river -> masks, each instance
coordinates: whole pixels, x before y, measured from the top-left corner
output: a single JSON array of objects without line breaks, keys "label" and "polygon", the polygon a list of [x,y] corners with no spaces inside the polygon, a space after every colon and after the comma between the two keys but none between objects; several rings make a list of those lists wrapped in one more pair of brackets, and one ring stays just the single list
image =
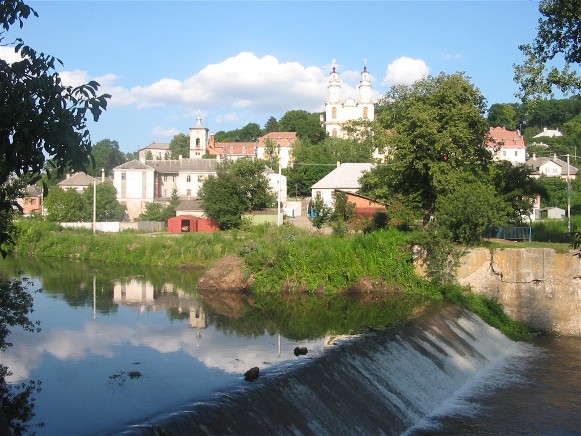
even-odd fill
[{"label": "river", "polygon": [[[20,271],[33,280],[30,289],[44,289],[34,295],[33,320],[40,320],[41,332],[31,333],[15,330],[8,340],[15,345],[2,354],[0,363],[9,367],[13,374],[8,380],[14,384],[38,379],[42,390],[35,392],[35,415],[28,428],[40,435],[117,434],[154,434],[157,428],[169,434],[207,433],[212,434],[363,434],[581,434],[581,338],[539,338],[529,343],[514,343],[470,314],[451,307],[435,308],[403,324],[396,319],[411,315],[418,302],[402,300],[366,303],[344,299],[311,299],[281,300],[269,305],[250,296],[200,295],[195,288],[197,273],[133,267],[106,267],[102,265],[19,258],[0,262],[1,277],[10,278]],[[261,377],[255,382],[244,381],[244,372],[257,365]],[[294,355],[294,347],[307,347],[308,355]]]}]

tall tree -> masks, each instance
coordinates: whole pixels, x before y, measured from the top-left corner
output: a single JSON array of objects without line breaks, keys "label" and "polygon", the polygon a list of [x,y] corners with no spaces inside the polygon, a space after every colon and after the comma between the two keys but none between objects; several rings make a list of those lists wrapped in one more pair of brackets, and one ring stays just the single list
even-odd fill
[{"label": "tall tree", "polygon": [[488,111],[488,122],[491,127],[498,127],[503,126],[510,130],[515,130],[517,129],[522,130],[523,121],[519,109],[519,105],[516,103],[497,103],[492,105]]},{"label": "tall tree", "polygon": [[292,132],[296,132],[299,138],[314,143],[318,143],[324,139],[326,135],[325,131],[321,126],[319,113],[309,113],[303,110],[292,110],[285,113],[283,117],[279,121],[279,125],[282,131]]},{"label": "tall tree", "polygon": [[[99,84],[95,81],[76,87],[64,86],[54,66],[62,63],[55,57],[35,51],[18,38],[14,49],[23,59],[11,64],[0,58],[0,154],[0,210],[11,210],[16,202],[3,187],[12,175],[28,174],[39,180],[43,169],[50,175],[56,173],[58,178],[66,168],[86,171],[86,164],[91,152],[91,141],[86,122],[90,114],[96,122],[107,105],[109,94],[97,95]],[[0,8],[0,44],[5,45],[4,34],[15,23],[22,27],[24,22],[30,15],[37,16],[36,12],[20,0],[6,0]],[[0,244],[12,239],[4,228],[0,228]],[[51,165],[45,168],[47,161]]]},{"label": "tall tree", "polygon": [[171,159],[178,159],[180,155],[184,158],[190,158],[190,140],[189,136],[183,133],[179,133],[172,138],[169,145],[170,151],[170,155]]},{"label": "tall tree", "polygon": [[[515,73],[514,79],[519,85],[519,91],[517,95],[523,102],[543,96],[552,95],[555,88],[565,93],[570,92],[578,94],[581,89],[581,77],[578,72],[578,67],[581,63],[581,2],[573,0],[542,0],[539,5],[539,10],[542,16],[539,20],[537,35],[532,44],[525,44],[518,46],[527,59],[520,65],[513,65]],[[562,67],[557,68],[556,63]]]},{"label": "tall tree", "polygon": [[271,116],[267,121],[265,124],[264,129],[264,133],[276,132],[280,132],[280,127],[278,122],[274,116]]},{"label": "tall tree", "polygon": [[216,220],[222,229],[239,227],[241,223],[241,213],[250,211],[263,209],[273,204],[275,198],[269,187],[268,180],[264,173],[265,167],[263,162],[249,159],[241,159],[234,161],[226,161],[219,163],[216,169],[216,176],[210,176],[204,183],[199,193],[206,215]]},{"label": "tall tree", "polygon": [[[117,201],[116,190],[112,183],[99,183],[96,187],[96,200],[95,204],[96,220],[99,222],[111,222],[122,221],[125,216],[125,212],[126,208]],[[83,193],[85,208],[84,215],[86,220],[92,220],[93,206],[93,189],[86,189]]]},{"label": "tall tree", "polygon": [[117,141],[108,139],[104,139],[97,142],[93,147],[91,153],[94,160],[94,165],[89,165],[87,173],[95,177],[101,176],[102,169],[104,169],[106,174],[111,174],[113,168],[125,162],[125,154],[121,151]]},{"label": "tall tree", "polygon": [[437,197],[451,190],[462,180],[461,174],[477,173],[486,167],[491,160],[491,155],[485,146],[485,138],[488,132],[488,124],[484,117],[485,101],[479,90],[461,73],[449,75],[443,73],[435,77],[428,77],[416,82],[410,86],[395,86],[383,99],[384,108],[379,121],[387,128],[391,128],[390,146],[393,159],[388,162],[388,171],[382,171],[385,187],[390,193],[400,195],[412,204],[421,204],[425,219],[434,213]]}]

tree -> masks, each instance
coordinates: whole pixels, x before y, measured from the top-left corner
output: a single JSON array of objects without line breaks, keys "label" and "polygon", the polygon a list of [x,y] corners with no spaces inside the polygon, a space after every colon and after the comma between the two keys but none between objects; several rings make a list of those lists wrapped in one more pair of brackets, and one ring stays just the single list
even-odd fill
[{"label": "tree", "polygon": [[269,137],[265,142],[265,148],[264,159],[266,162],[266,164],[269,168],[274,169],[278,168],[280,161],[279,155],[280,151],[280,148],[277,142],[273,139]]},{"label": "tree", "polygon": [[283,117],[279,120],[279,124],[281,131],[292,132],[296,132],[298,137],[301,139],[309,141],[312,143],[317,143],[323,140],[326,136],[325,130],[321,127],[320,116],[318,113],[309,113],[303,110],[292,110],[285,113]]},{"label": "tree", "polygon": [[491,167],[491,182],[495,189],[496,193],[506,204],[507,216],[508,222],[515,224],[521,224],[524,216],[530,216],[532,212],[534,200],[537,195],[542,197],[546,196],[546,189],[531,177],[532,169],[525,165],[514,165],[507,161],[497,161]]},{"label": "tree", "polygon": [[274,194],[270,191],[268,180],[264,174],[265,167],[263,162],[249,159],[240,159],[235,161],[225,161],[218,164],[216,170],[216,176],[208,177],[201,188],[199,193],[206,215],[215,220],[222,229],[239,227],[241,223],[241,214],[248,211],[261,210],[273,204],[275,200]]},{"label": "tree", "polygon": [[[524,102],[543,96],[552,95],[555,88],[564,93],[570,92],[578,94],[581,87],[581,78],[573,66],[581,63],[581,17],[581,2],[569,0],[542,0],[539,5],[539,10],[542,16],[539,20],[537,35],[532,44],[525,44],[518,46],[526,58],[523,64],[513,66],[515,73],[514,79],[519,85],[519,91],[517,95]],[[556,63],[563,66],[557,68]]]},{"label": "tree", "polygon": [[473,245],[480,241],[482,235],[487,228],[498,226],[506,222],[506,213],[503,202],[498,200],[494,186],[474,180],[457,185],[454,190],[438,197],[436,204],[436,220],[439,225],[449,230],[453,241],[464,244]]},{"label": "tree", "polygon": [[310,202],[309,207],[309,217],[312,223],[317,229],[321,229],[332,217],[333,213],[333,209],[326,204],[322,197],[320,192],[317,192],[315,199]]},{"label": "tree", "polygon": [[[116,190],[112,183],[100,183],[95,187],[96,193],[96,221],[101,222],[115,222],[124,220],[126,208],[117,201]],[[83,195],[85,207],[84,215],[86,219],[92,219],[93,209],[93,189],[89,188],[84,191]]]},{"label": "tree", "polygon": [[152,150],[147,150],[145,153],[145,159],[148,160],[153,160],[153,155],[151,151]]},{"label": "tree", "polygon": [[97,177],[101,176],[102,169],[104,169],[106,174],[111,174],[113,168],[125,162],[125,154],[120,149],[117,141],[108,139],[103,139],[94,145],[91,152],[94,160],[94,166],[90,165],[87,171],[88,174]]},{"label": "tree", "polygon": [[79,222],[89,220],[88,208],[82,194],[73,189],[69,189],[53,188],[44,200],[44,206],[47,211],[47,220],[55,222]]},{"label": "tree", "polygon": [[[22,60],[10,64],[0,58],[0,154],[0,210],[12,210],[16,199],[9,196],[4,187],[12,175],[28,174],[37,180],[41,177],[41,171],[45,170],[49,176],[56,172],[57,177],[63,174],[64,168],[86,171],[86,164],[91,152],[91,142],[86,123],[90,114],[96,122],[106,107],[109,94],[97,95],[99,84],[95,81],[76,87],[64,86],[55,68],[61,61],[52,56],[37,52],[17,38],[14,51],[22,56]],[[36,12],[20,0],[6,0],[0,9],[0,43],[4,43],[4,34],[15,22],[21,27],[29,15],[38,16]],[[0,228],[0,245],[12,239],[4,228]],[[45,168],[47,161],[51,165]]]},{"label": "tree", "polygon": [[138,219],[142,221],[155,221],[164,222],[168,219],[175,216],[175,210],[169,206],[162,203],[156,202],[150,202],[145,205],[145,211],[139,215]]},{"label": "tree", "polygon": [[[106,107],[109,94],[97,95],[99,84],[95,81],[76,87],[64,86],[55,68],[61,61],[52,56],[37,52],[18,38],[14,49],[23,59],[11,64],[0,58],[0,251],[3,257],[7,254],[3,247],[14,243],[11,218],[17,209],[16,197],[19,193],[13,177],[26,174],[32,182],[41,178],[41,171],[46,170],[49,177],[53,171],[59,176],[68,167],[77,170],[84,170],[91,151],[91,140],[86,124],[89,114],[96,122]],[[9,345],[5,340],[10,328],[18,326],[30,331],[31,323],[28,316],[32,309],[32,300],[19,279],[0,283],[0,320],[3,350]],[[27,430],[26,422],[33,416],[32,385],[19,392],[7,384],[5,378],[10,372],[6,366],[0,364],[0,417],[14,432],[23,433]],[[4,34],[15,24],[22,28],[25,20],[31,15],[39,15],[21,0],[4,0],[0,8],[0,45],[11,45],[4,42]]]},{"label": "tree", "polygon": [[275,117],[271,116],[267,121],[265,124],[264,129],[264,133],[266,134],[272,132],[280,132],[280,127],[278,122]]},{"label": "tree", "polygon": [[183,133],[179,133],[172,138],[169,145],[170,151],[170,155],[171,159],[178,159],[180,155],[185,158],[190,157],[190,137]]},{"label": "tree", "polygon": [[522,129],[521,125],[523,122],[518,103],[497,103],[490,106],[488,113],[488,122],[490,127],[499,127],[503,126],[510,130]]},{"label": "tree", "polygon": [[387,129],[391,129],[390,146],[392,159],[387,163],[389,169],[381,170],[382,180],[389,195],[397,195],[405,202],[413,205],[420,204],[424,214],[424,221],[435,212],[435,207],[438,196],[453,190],[462,179],[461,174],[475,174],[483,171],[491,161],[491,155],[484,145],[489,126],[484,117],[485,101],[478,89],[474,87],[463,73],[449,75],[443,73],[436,77],[428,77],[408,86],[396,86],[384,96],[382,103],[384,107],[379,121]]}]

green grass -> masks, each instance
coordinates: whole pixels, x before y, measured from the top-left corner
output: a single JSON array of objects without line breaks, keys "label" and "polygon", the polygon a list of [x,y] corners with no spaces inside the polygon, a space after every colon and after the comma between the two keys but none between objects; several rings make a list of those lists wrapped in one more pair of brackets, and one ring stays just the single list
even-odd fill
[{"label": "green grass", "polygon": [[[469,292],[458,286],[436,285],[415,275],[412,252],[409,248],[413,234],[392,229],[387,229],[367,234],[351,235],[343,238],[310,233],[296,227],[263,225],[246,230],[238,230],[208,234],[199,233],[178,235],[122,233],[118,234],[94,233],[84,230],[64,230],[49,223],[19,222],[20,236],[16,249],[18,253],[40,257],[44,256],[119,264],[185,268],[204,268],[230,253],[241,256],[254,279],[253,292],[262,298],[275,297],[283,292],[290,294],[299,293],[321,298],[335,297],[326,304],[344,305],[347,315],[341,329],[356,325],[359,320],[392,322],[381,310],[395,310],[379,306],[364,316],[365,307],[346,304],[342,294],[362,279],[375,279],[407,303],[398,306],[398,313],[409,311],[411,301],[415,305],[444,300],[451,301],[475,313],[513,339],[524,339],[529,333],[529,329],[509,319],[497,302]],[[312,327],[322,315],[320,310],[315,317],[307,306],[298,308],[287,326],[290,334],[300,336],[301,330],[292,321],[297,315]],[[526,248],[537,244],[522,243],[508,244],[500,243],[499,247],[513,247]],[[265,303],[269,311],[275,311],[272,305]]]}]

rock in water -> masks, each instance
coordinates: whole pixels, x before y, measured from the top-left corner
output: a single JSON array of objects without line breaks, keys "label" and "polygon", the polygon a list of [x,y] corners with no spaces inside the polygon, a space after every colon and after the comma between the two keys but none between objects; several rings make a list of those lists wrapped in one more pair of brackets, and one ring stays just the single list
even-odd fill
[{"label": "rock in water", "polygon": [[257,379],[259,376],[259,369],[258,367],[254,367],[245,372],[244,377],[245,375],[245,380],[249,381],[253,381]]},{"label": "rock in water", "polygon": [[294,352],[295,356],[304,355],[305,355],[309,352],[308,351],[306,347],[295,347]]}]

